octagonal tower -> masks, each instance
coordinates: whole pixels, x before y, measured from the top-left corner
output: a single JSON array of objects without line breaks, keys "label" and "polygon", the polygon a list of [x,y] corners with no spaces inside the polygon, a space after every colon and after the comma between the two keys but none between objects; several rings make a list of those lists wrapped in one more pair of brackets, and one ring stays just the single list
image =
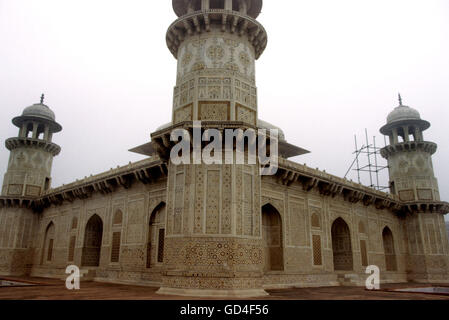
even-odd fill
[{"label": "octagonal tower", "polygon": [[432,155],[437,151],[437,146],[434,142],[424,141],[423,132],[430,127],[430,123],[424,120],[422,120],[418,111],[402,104],[402,98],[399,97],[399,106],[394,109],[388,116],[386,125],[381,128],[380,132],[385,135],[389,136],[390,144],[381,150],[382,156],[388,160],[390,180],[390,187],[391,193],[398,195],[401,201],[439,201],[440,199],[437,180],[434,175],[432,160]]},{"label": "octagonal tower", "polygon": [[445,252],[448,242],[444,229],[445,225],[444,216],[447,212],[447,203],[440,201],[438,183],[435,177],[432,162],[432,156],[438,148],[435,143],[424,140],[423,132],[430,127],[430,123],[421,119],[419,112],[413,108],[403,105],[401,96],[399,96],[399,105],[388,115],[387,122],[379,131],[383,134],[389,136],[390,144],[381,150],[381,155],[388,160],[391,193],[398,196],[405,208],[404,223],[408,242],[406,259],[407,265],[407,277],[409,281],[429,282],[447,281],[449,273],[449,259]]},{"label": "octagonal tower", "polygon": [[267,44],[267,35],[265,29],[256,19],[262,9],[262,0],[173,0],[173,6],[175,13],[180,17],[169,27],[166,38],[168,48],[178,61],[176,86],[174,90],[173,112],[172,117],[173,125],[187,120],[237,121],[243,121],[252,125],[257,125],[257,89],[255,83],[255,60],[261,56]]},{"label": "octagonal tower", "polygon": [[55,120],[55,114],[48,106],[44,104],[44,97],[42,94],[41,102],[25,108],[21,116],[16,117],[12,120],[13,124],[19,128],[19,133],[17,137],[7,139],[5,143],[7,149],[10,150],[10,157],[7,171],[4,177],[2,191],[2,196],[25,197],[37,197],[50,188],[51,182],[51,173],[53,158],[60,153],[61,148],[56,144],[52,142],[53,134],[61,131],[62,127]]},{"label": "octagonal tower", "polygon": [[[181,128],[187,130],[190,137],[195,136],[195,121],[201,121],[200,140],[205,129],[218,129],[222,135],[225,129],[257,129],[258,125],[268,128],[269,124],[257,121],[257,90],[255,84],[255,62],[266,48],[267,38],[265,30],[256,20],[262,6],[262,0],[205,0],[199,1],[173,0],[173,7],[179,18],[169,27],[166,38],[168,47],[178,62],[176,86],[174,90],[172,122],[152,133],[152,145],[162,160],[168,162],[167,208],[162,286],[158,293],[192,296],[246,297],[267,295],[262,287],[263,269],[263,247],[262,240],[260,164],[237,164],[233,163],[211,164],[190,162],[176,165],[169,159],[174,143],[170,140],[173,130]],[[231,160],[236,158],[235,148],[231,155]]]}]

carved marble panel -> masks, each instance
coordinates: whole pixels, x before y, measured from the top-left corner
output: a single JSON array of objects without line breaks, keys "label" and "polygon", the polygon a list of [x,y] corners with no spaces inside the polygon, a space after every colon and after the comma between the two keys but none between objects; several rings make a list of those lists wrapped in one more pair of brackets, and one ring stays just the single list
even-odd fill
[{"label": "carved marble panel", "polygon": [[244,228],[244,235],[251,236],[253,235],[254,222],[253,220],[254,216],[253,201],[253,185],[254,187],[253,179],[253,175],[247,172],[243,172],[243,206]]},{"label": "carved marble panel", "polygon": [[185,121],[192,121],[193,119],[193,114],[192,105],[188,105],[178,110],[175,110],[174,115],[174,124],[176,124]]},{"label": "carved marble panel", "polygon": [[410,201],[414,200],[415,196],[414,195],[414,191],[412,190],[401,190],[403,191],[399,191],[399,194],[400,200],[405,201]]},{"label": "carved marble panel", "polygon": [[129,202],[128,207],[127,223],[126,244],[137,244],[141,242],[142,238],[142,234],[144,205],[144,199],[140,200]]},{"label": "carved marble panel", "polygon": [[174,208],[174,215],[173,222],[174,220],[173,234],[181,234],[182,228],[182,223],[184,208],[184,191],[185,179],[184,181],[185,173],[183,172],[178,172],[175,179]]},{"label": "carved marble panel", "polygon": [[207,185],[206,208],[206,234],[219,234],[220,213],[221,183],[221,170],[207,170]]},{"label": "carved marble panel", "polygon": [[222,203],[221,226],[221,234],[232,234],[232,215],[231,217],[232,211],[232,165],[222,165]]},{"label": "carved marble panel", "polygon": [[205,177],[204,166],[195,166],[196,175],[195,196],[195,201],[194,224],[194,233],[200,234],[203,233],[203,226],[204,216],[203,218],[204,207]]},{"label": "carved marble panel", "polygon": [[22,195],[23,187],[23,185],[12,184],[8,186],[8,195],[15,196],[17,196]]},{"label": "carved marble panel", "polygon": [[417,189],[418,199],[421,200],[433,200],[432,191],[431,189]]},{"label": "carved marble panel", "polygon": [[289,210],[290,224],[286,227],[289,229],[290,239],[289,244],[295,246],[306,246],[307,244],[306,225],[307,227],[306,218],[306,210],[304,201],[294,200],[296,201],[289,201]]},{"label": "carved marble panel", "polygon": [[256,125],[256,113],[255,111],[238,104],[236,104],[236,120],[252,124],[252,125]]},{"label": "carved marble panel", "polygon": [[199,120],[212,121],[225,121],[230,119],[230,107],[229,102],[200,102],[199,111]]},{"label": "carved marble panel", "polygon": [[212,31],[212,32],[187,39],[181,45],[179,49],[178,70],[177,69],[178,80],[196,71],[214,69],[231,70],[248,79],[254,79],[255,75],[255,55],[254,50],[245,37],[229,34],[224,34],[221,32]]},{"label": "carved marble panel", "polygon": [[33,186],[27,185],[26,188],[26,193],[25,191],[26,196],[31,196],[35,197],[40,195],[41,191],[41,187],[37,186]]}]

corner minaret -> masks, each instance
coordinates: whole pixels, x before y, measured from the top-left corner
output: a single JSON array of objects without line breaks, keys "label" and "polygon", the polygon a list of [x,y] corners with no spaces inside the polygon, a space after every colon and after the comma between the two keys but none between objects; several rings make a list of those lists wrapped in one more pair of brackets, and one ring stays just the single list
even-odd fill
[{"label": "corner minaret", "polygon": [[12,123],[19,128],[19,132],[18,137],[7,139],[5,143],[7,149],[10,150],[10,157],[7,171],[4,177],[2,189],[2,196],[13,197],[38,197],[50,188],[51,180],[51,172],[53,157],[59,154],[61,149],[58,145],[52,142],[52,138],[53,134],[61,131],[62,127],[55,120],[55,114],[49,107],[44,104],[44,95],[42,95],[40,102],[24,109],[22,115],[14,118]]},{"label": "corner minaret", "polygon": [[437,151],[437,144],[424,140],[423,132],[430,127],[430,123],[421,119],[419,112],[403,104],[399,94],[399,105],[388,116],[386,125],[381,128],[380,133],[389,136],[390,144],[381,150],[381,155],[388,160],[391,193],[397,196],[403,204],[405,238],[407,242],[406,273],[408,281],[423,282],[430,282],[447,281],[449,274],[449,266],[447,252],[447,238],[444,232],[444,215],[448,212],[449,204],[440,200],[438,184],[434,174],[432,162],[432,155]]},{"label": "corner minaret", "polygon": [[407,106],[403,105],[401,95],[399,95],[399,105],[388,115],[387,122],[379,131],[384,135],[389,136],[390,144],[381,150],[382,156],[388,160],[391,193],[397,195],[401,201],[408,202],[431,201],[440,201],[438,184],[434,174],[431,156],[437,151],[437,145],[432,142],[424,141],[423,132],[430,127],[430,122],[421,119],[419,112],[414,109]]}]

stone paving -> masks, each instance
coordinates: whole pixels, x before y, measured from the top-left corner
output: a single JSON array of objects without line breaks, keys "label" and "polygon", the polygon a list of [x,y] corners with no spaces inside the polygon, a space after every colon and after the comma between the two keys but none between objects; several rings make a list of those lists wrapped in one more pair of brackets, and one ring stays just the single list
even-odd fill
[{"label": "stone paving", "polygon": [[[70,291],[65,288],[65,282],[61,280],[37,278],[8,278],[8,280],[20,281],[35,284],[34,286],[12,287],[0,287],[0,300],[201,300],[197,298],[166,296],[162,296],[155,293],[159,289],[155,287],[149,287],[93,282],[81,282],[81,289],[76,291]],[[429,285],[417,284],[389,284],[381,287],[382,291],[368,291],[361,287],[332,287],[310,288],[298,288],[271,290],[267,290],[271,295],[260,300],[449,300],[449,296],[432,294],[391,292],[386,290],[399,288],[424,287]]]}]

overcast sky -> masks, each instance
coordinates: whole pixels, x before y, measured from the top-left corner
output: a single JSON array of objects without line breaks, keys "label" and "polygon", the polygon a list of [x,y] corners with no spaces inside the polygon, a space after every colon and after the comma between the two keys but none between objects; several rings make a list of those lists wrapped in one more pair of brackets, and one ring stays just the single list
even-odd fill
[{"label": "overcast sky", "polygon": [[[354,133],[362,142],[365,128],[383,147],[383,138],[379,132],[389,112],[398,105],[397,94],[401,92],[405,104],[417,109],[433,126],[424,133],[425,139],[438,143],[439,149],[432,159],[442,199],[449,200],[449,141],[447,130],[449,115],[449,0],[267,0],[258,19],[266,28],[269,38],[267,49],[257,63],[257,80],[260,118],[280,126],[285,132],[288,141],[312,152],[294,160],[339,176],[344,176],[354,158]],[[53,165],[53,187],[144,158],[126,150],[149,141],[151,133],[159,126],[170,121],[173,88],[176,75],[176,62],[165,45],[165,31],[176,18],[169,0],[0,0],[0,137],[2,141],[19,133],[10,121],[26,107],[39,101],[40,93],[46,93],[46,102],[56,114],[57,120],[65,129],[53,138],[63,148]],[[4,147],[0,153],[0,175],[6,171],[9,152]],[[385,185],[388,179],[384,173],[380,178]],[[357,179],[352,172],[349,178]]]}]

